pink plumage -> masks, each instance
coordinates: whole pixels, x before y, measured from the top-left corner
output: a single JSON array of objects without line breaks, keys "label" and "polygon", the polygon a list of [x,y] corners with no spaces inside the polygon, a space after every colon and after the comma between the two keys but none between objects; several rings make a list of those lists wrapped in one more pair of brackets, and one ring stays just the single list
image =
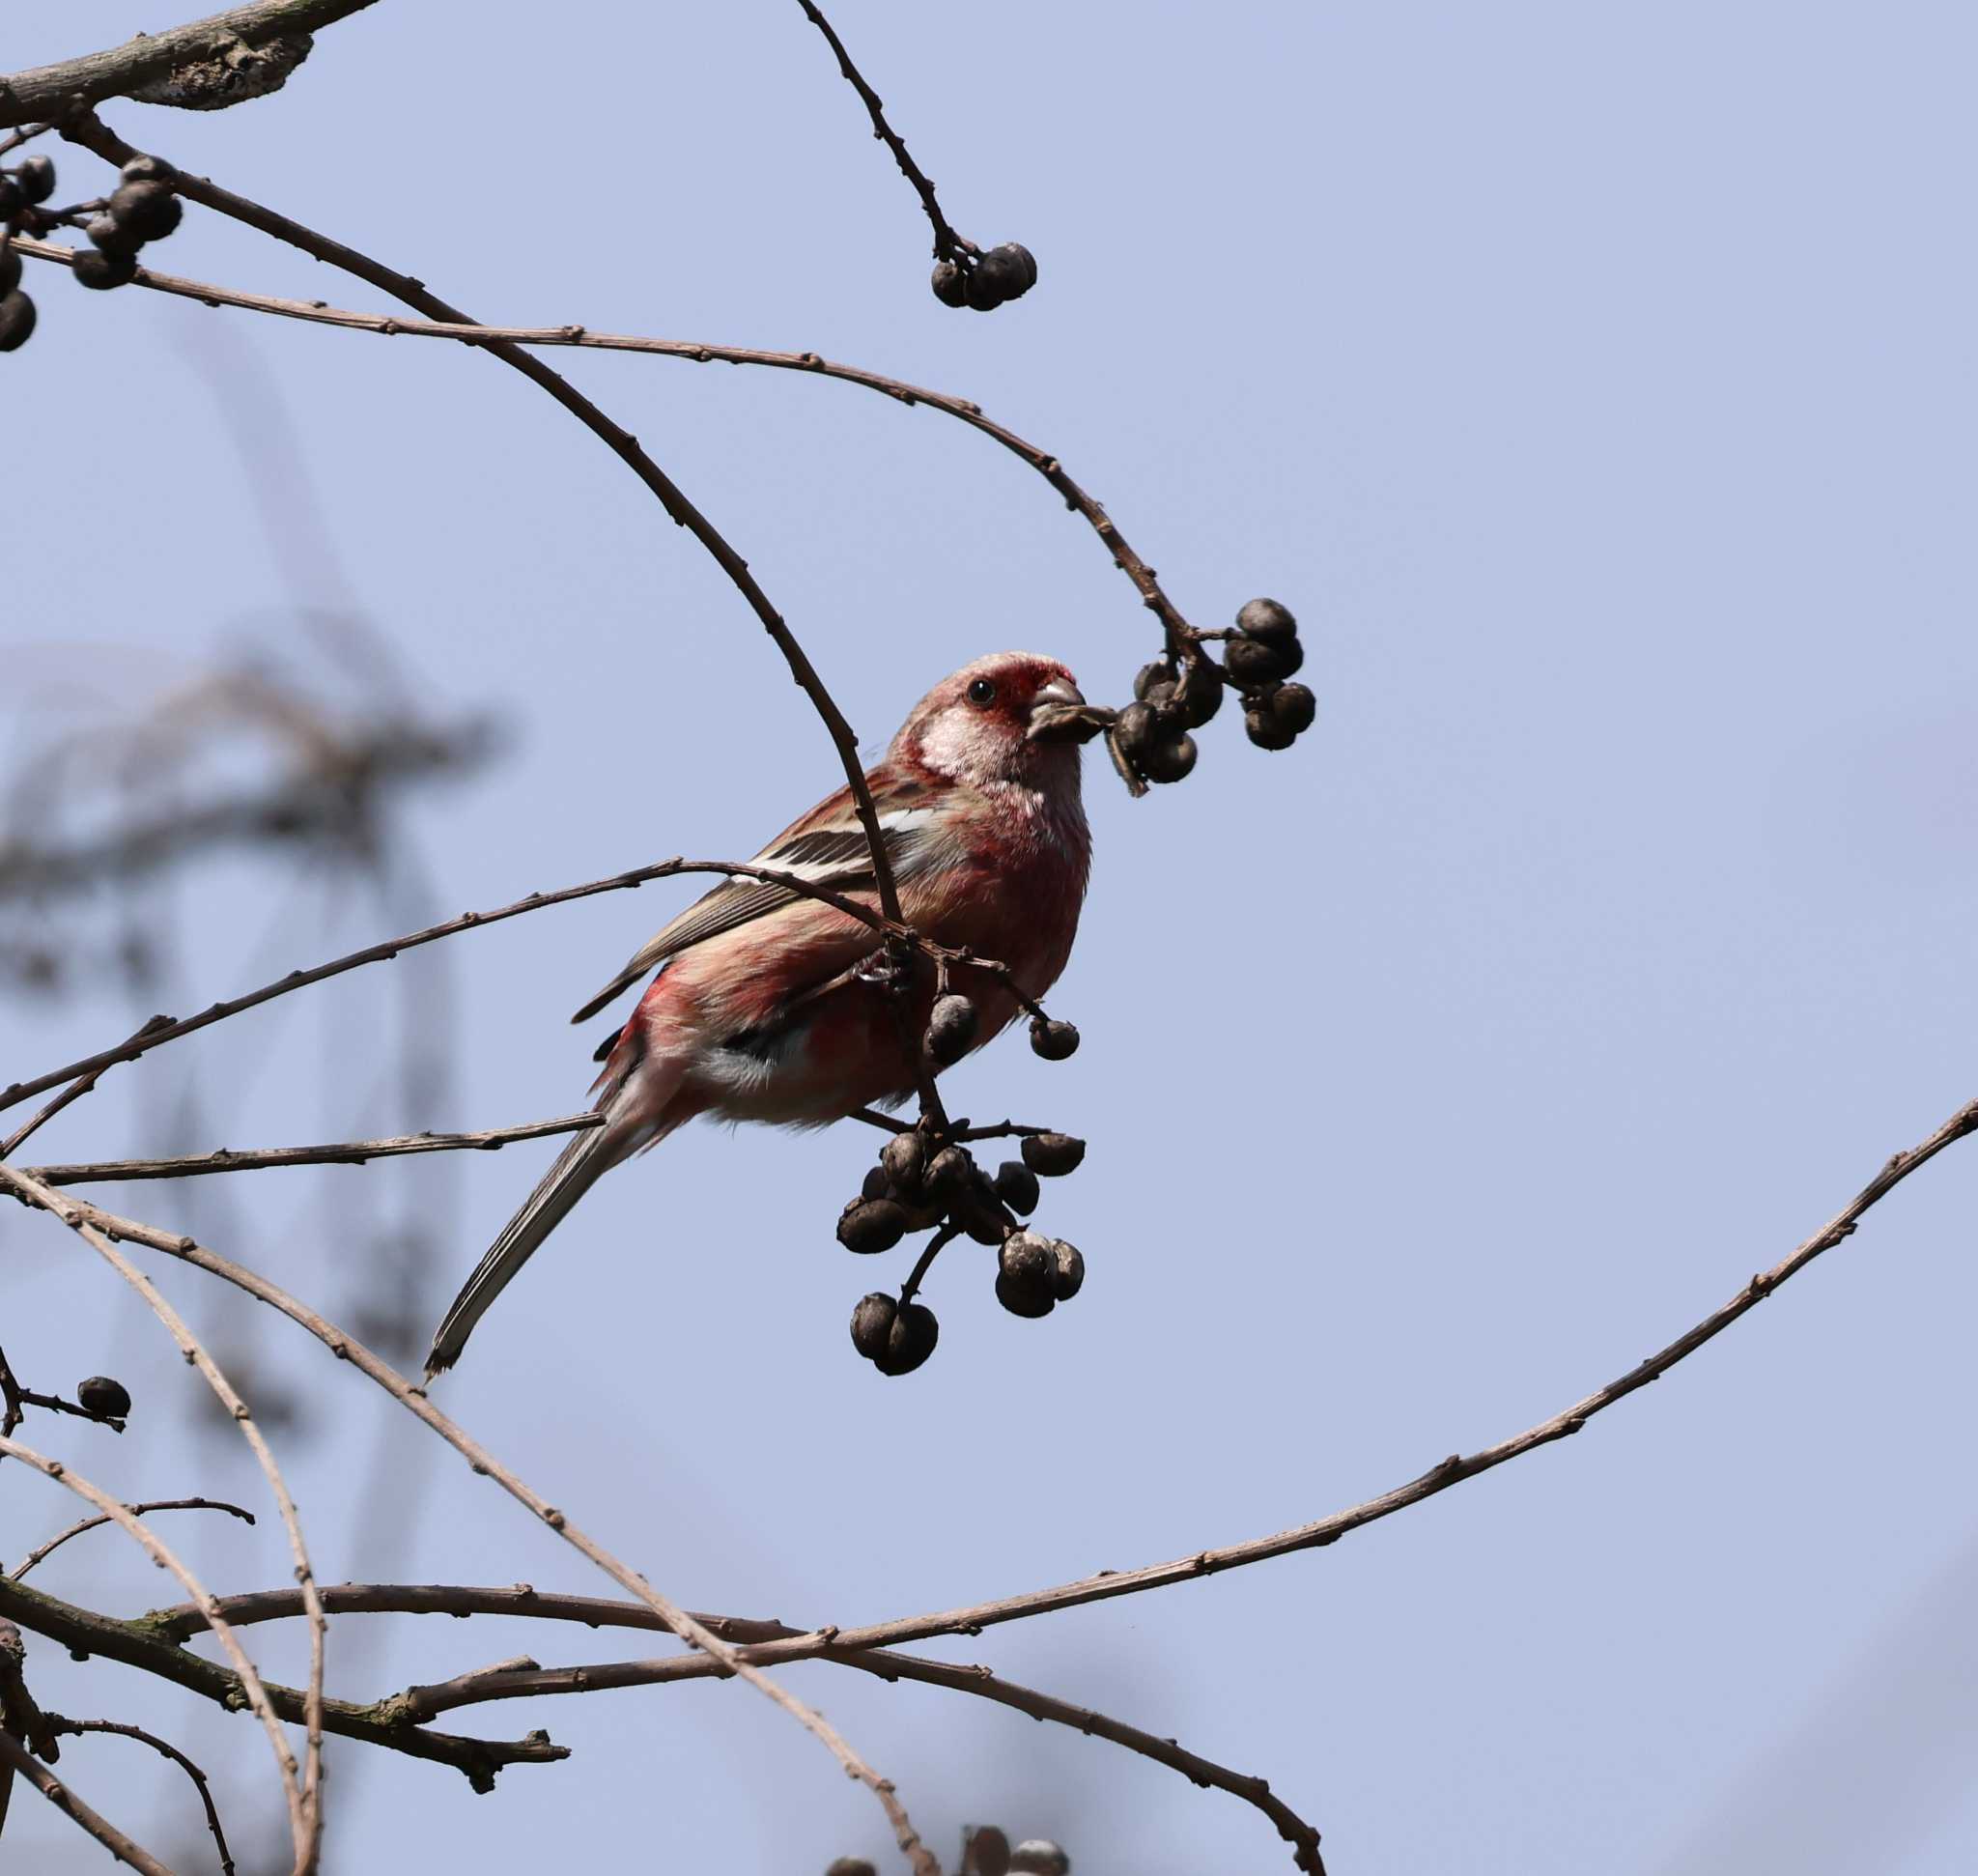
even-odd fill
[{"label": "pink plumage", "polygon": [[[659,971],[610,1049],[595,1089],[605,1124],[576,1136],[486,1255],[438,1327],[427,1364],[428,1379],[454,1364],[480,1315],[599,1176],[697,1116],[815,1126],[912,1094],[916,1079],[893,1000],[865,973],[878,954],[870,926],[781,887],[738,879],[721,884],[664,926],[573,1020],[587,1020],[657,965]],[[927,693],[867,777],[906,919],[930,939],[1005,963],[1029,997],[1041,998],[1068,961],[1087,883],[1091,846],[1080,796],[1081,748],[1059,732],[1057,706],[1084,702],[1067,668],[1046,657],[1005,651],[968,665]],[[813,808],[755,856],[756,863],[875,905],[869,851],[847,786]],[[975,1047],[1004,1028],[1022,1006],[988,976],[966,983],[979,1015]],[[934,989],[924,972],[907,1034],[923,1031]]]}]

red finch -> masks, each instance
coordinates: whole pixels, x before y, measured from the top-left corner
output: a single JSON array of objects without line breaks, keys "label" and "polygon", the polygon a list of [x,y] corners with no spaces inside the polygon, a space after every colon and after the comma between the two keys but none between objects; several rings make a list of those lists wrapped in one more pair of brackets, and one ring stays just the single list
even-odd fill
[{"label": "red finch", "polygon": [[[823,1125],[871,1103],[894,1103],[915,1090],[914,1047],[929,1017],[932,973],[920,972],[904,1037],[897,1005],[869,970],[880,952],[873,930],[849,915],[773,884],[736,877],[714,889],[663,928],[572,1020],[586,1021],[656,965],[661,969],[610,1048],[595,1089],[605,1123],[576,1136],[488,1252],[439,1325],[427,1363],[428,1379],[455,1364],[476,1322],[599,1176],[698,1115],[797,1125]],[[1030,998],[1040,998],[1062,972],[1072,947],[1090,863],[1073,707],[1085,702],[1065,667],[1042,656],[1005,651],[974,662],[942,682],[918,704],[867,779],[906,919],[934,941],[1003,962]],[[772,840],[755,861],[873,905],[874,876],[849,788],[841,788]],[[966,985],[979,1015],[975,1047],[1004,1028],[1022,1007],[999,981],[974,975]]]}]

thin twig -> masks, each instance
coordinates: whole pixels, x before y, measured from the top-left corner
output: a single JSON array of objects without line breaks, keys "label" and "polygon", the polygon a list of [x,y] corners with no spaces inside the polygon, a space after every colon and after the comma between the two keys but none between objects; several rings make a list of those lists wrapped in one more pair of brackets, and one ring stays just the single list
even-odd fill
[{"label": "thin twig", "polygon": [[846,49],[831,23],[810,0],[799,0],[806,16],[821,32],[836,57],[841,74],[856,90],[870,116],[874,137],[887,143],[901,171],[918,194],[933,230],[935,257],[946,260],[959,248],[973,253],[975,245],[963,240],[947,222],[938,201],[934,183],[919,169],[903,141],[884,118],[882,101],[853,64]]},{"label": "thin twig", "polygon": [[258,4],[246,5],[153,35],[140,34],[119,46],[0,77],[0,128],[61,116],[80,106],[128,93],[164,78],[183,66],[222,59],[240,44],[258,46],[270,40],[310,32],[372,5],[375,0],[259,0]]},{"label": "thin twig", "polygon": [[[903,923],[897,889],[853,730],[791,630],[770,601],[744,559],[627,431],[544,363],[517,346],[488,338],[484,349],[536,383],[595,433],[630,467],[676,524],[688,528],[742,594],[777,646],[824,725],[838,754],[868,847],[880,906],[889,922]],[[243,222],[373,284],[436,321],[472,325],[471,317],[427,291],[424,284],[301,224],[203,179],[181,173],[174,185],[179,194]],[[139,153],[86,111],[64,122],[63,135],[120,164]]]},{"label": "thin twig", "polygon": [[[692,362],[719,362],[796,372],[857,385],[884,395],[904,407],[926,406],[990,438],[1044,478],[1088,524],[1161,622],[1171,652],[1208,635],[1190,625],[1160,585],[1155,570],[1131,547],[1102,504],[1071,477],[1056,456],[990,418],[972,401],[806,352],[788,352],[595,331],[581,325],[530,327],[486,326],[459,319],[404,320],[238,290],[138,268],[135,284],[215,307],[225,306],[380,335],[437,338],[493,350],[501,345],[625,352]],[[22,240],[14,244],[31,258],[72,265],[72,250],[61,245]]]},{"label": "thin twig", "polygon": [[32,1783],[59,1809],[110,1851],[114,1858],[147,1876],[175,1876],[172,1870],[97,1812],[5,1730],[0,1730],[0,1764]]},{"label": "thin twig", "polygon": [[[0,1141],[0,1160],[11,1158],[14,1151],[48,1121],[72,1102],[91,1092],[109,1063],[80,1076],[46,1103],[19,1127]],[[133,1042],[168,1025],[171,1019],[161,1015],[153,1015],[130,1038]]]},{"label": "thin twig", "polygon": [[[23,1578],[49,1554],[71,1539],[114,1521],[106,1514],[95,1514],[76,1521],[31,1550],[10,1574],[16,1580]],[[161,1510],[212,1510],[226,1513],[251,1525],[257,1523],[253,1513],[236,1504],[201,1497],[187,1497],[157,1501],[135,1502],[127,1506],[132,1515],[142,1517]],[[300,1594],[297,1590],[297,1608],[301,1606]]]},{"label": "thin twig", "polygon": [[206,1814],[208,1828],[214,1840],[223,1876],[235,1876],[235,1866],[206,1774],[188,1755],[168,1742],[135,1725],[104,1720],[77,1720],[50,1715],[50,1722],[56,1732],[73,1735],[105,1734],[127,1738],[144,1744],[180,1766],[192,1781]]},{"label": "thin twig", "polygon": [[458,1151],[495,1151],[511,1143],[590,1129],[603,1124],[606,1118],[595,1110],[551,1120],[476,1132],[418,1134],[320,1145],[261,1150],[219,1150],[205,1155],[42,1166],[24,1169],[30,1177],[51,1187],[103,1181],[158,1180],[272,1168],[328,1164],[362,1164],[373,1158]]},{"label": "thin twig", "polygon": [[315,1590],[313,1568],[292,1495],[264,1435],[234,1385],[149,1278],[94,1226],[73,1211],[71,1201],[16,1170],[0,1163],[0,1187],[52,1213],[102,1258],[137,1293],[171,1336],[186,1362],[195,1366],[240,1431],[268,1483],[289,1543],[296,1577],[310,1611],[310,1665],[305,1713],[305,1745],[297,1842],[297,1876],[308,1876],[319,1861],[323,1825],[321,1793],[322,1708],[327,1624]]},{"label": "thin twig", "polygon": [[[60,1483],[112,1518],[159,1564],[172,1573],[206,1615],[217,1640],[233,1662],[240,1690],[263,1724],[276,1759],[300,1867],[302,1851],[310,1840],[297,1763],[256,1667],[245,1653],[232,1628],[219,1613],[211,1594],[166,1545],[121,1503],[65,1464],[46,1458],[10,1438],[0,1437],[0,1450]],[[38,1593],[9,1584],[14,1595],[32,1596]]]},{"label": "thin twig", "polygon": [[71,1223],[63,1208],[100,1232],[157,1249],[224,1279],[281,1312],[358,1369],[458,1451],[477,1474],[491,1477],[542,1521],[665,1621],[675,1634],[709,1656],[723,1670],[739,1675],[792,1716],[825,1745],[845,1771],[873,1791],[892,1826],[897,1843],[918,1876],[940,1876],[940,1866],[896,1797],[892,1783],[876,1773],[821,1715],[766,1676],[731,1645],[655,1590],[644,1577],[631,1570],[501,1464],[393,1368],[349,1334],[263,1276],[215,1253],[185,1235],[170,1233],[50,1192],[37,1202]]},{"label": "thin twig", "polygon": [[[247,1710],[249,1704],[242,1682],[233,1670],[184,1648],[148,1620],[125,1621],[70,1604],[36,1587],[0,1577],[0,1614],[83,1656],[116,1662],[153,1675],[232,1712]],[[324,1722],[327,1732],[460,1771],[477,1792],[492,1791],[495,1774],[507,1765],[551,1763],[568,1758],[571,1752],[539,1732],[518,1742],[501,1742],[385,1725],[370,1708],[325,1697]],[[305,1708],[304,1691],[273,1682],[263,1682],[270,1704],[284,1720],[302,1721]],[[287,1613],[300,1613],[300,1592],[293,1591]]]}]

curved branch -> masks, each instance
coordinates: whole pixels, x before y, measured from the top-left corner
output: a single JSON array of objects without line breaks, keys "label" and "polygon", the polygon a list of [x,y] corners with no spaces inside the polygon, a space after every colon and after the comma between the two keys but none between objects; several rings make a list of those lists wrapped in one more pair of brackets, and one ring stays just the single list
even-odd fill
[{"label": "curved branch", "polygon": [[57,119],[77,108],[128,93],[166,78],[184,65],[222,60],[240,45],[259,46],[272,40],[312,31],[373,5],[375,0],[260,0],[154,35],[139,35],[123,45],[0,77],[0,128]]},{"label": "curved branch", "polygon": [[235,1866],[206,1774],[189,1756],[168,1742],[135,1725],[104,1720],[77,1720],[50,1715],[50,1724],[57,1733],[73,1735],[105,1734],[127,1738],[145,1745],[181,1767],[191,1780],[205,1811],[209,1831],[214,1839],[223,1876],[235,1876]]},{"label": "curved branch", "polygon": [[[0,1615],[82,1656],[99,1657],[144,1671],[236,1713],[249,1706],[242,1681],[232,1669],[185,1650],[147,1619],[127,1622],[72,1605],[36,1588],[0,1576]],[[323,1721],[327,1732],[461,1771],[476,1791],[492,1791],[495,1773],[506,1765],[550,1763],[569,1758],[569,1748],[551,1744],[547,1734],[534,1734],[519,1742],[496,1742],[381,1723],[368,1709],[326,1696]],[[281,1719],[298,1722],[304,1716],[303,1691],[266,1681],[268,1699]],[[294,1592],[290,1613],[300,1612],[299,1592]]]},{"label": "curved branch", "polygon": [[[10,1574],[16,1580],[23,1578],[50,1553],[72,1538],[115,1521],[108,1514],[99,1513],[78,1521],[33,1549]],[[142,1517],[160,1510],[214,1510],[229,1514],[251,1525],[257,1522],[252,1513],[235,1504],[200,1497],[131,1503],[127,1507],[133,1516]],[[303,1603],[298,1589],[297,1606],[300,1610]]]},{"label": "curved branch", "polygon": [[[897,889],[858,749],[858,739],[801,645],[737,552],[639,445],[638,441],[551,369],[518,347],[490,338],[484,349],[538,384],[601,438],[638,477],[677,525],[687,527],[742,594],[777,646],[824,725],[838,753],[866,840],[881,907],[890,923],[903,923]],[[472,325],[470,317],[426,290],[424,284],[312,229],[202,179],[181,173],[174,185],[179,194],[254,227],[373,284],[435,320]],[[94,116],[84,112],[62,125],[63,135],[120,164],[139,154]]]},{"label": "curved branch", "polygon": [[20,1745],[11,1734],[0,1728],[0,1766],[19,1774],[77,1825],[110,1851],[116,1860],[141,1872],[141,1876],[175,1876],[172,1870],[97,1812]]},{"label": "curved branch", "polygon": [[169,1179],[270,1168],[326,1164],[362,1164],[374,1158],[456,1151],[495,1151],[511,1143],[590,1129],[603,1124],[605,1117],[594,1110],[579,1114],[509,1127],[464,1133],[426,1133],[323,1145],[246,1151],[221,1149],[205,1155],[42,1166],[23,1169],[31,1179],[54,1187],[83,1183]]}]

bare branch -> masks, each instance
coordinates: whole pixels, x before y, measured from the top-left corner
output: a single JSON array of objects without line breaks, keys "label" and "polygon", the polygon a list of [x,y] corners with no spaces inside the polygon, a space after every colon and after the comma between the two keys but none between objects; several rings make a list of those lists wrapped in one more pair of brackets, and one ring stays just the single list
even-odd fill
[{"label": "bare branch", "polygon": [[[230,1712],[245,1711],[249,1704],[241,1678],[231,1669],[188,1651],[148,1619],[127,1622],[72,1605],[33,1587],[0,1576],[0,1614],[82,1655],[116,1661],[204,1697]],[[386,1724],[370,1708],[325,1697],[323,1721],[326,1732],[462,1771],[476,1791],[492,1791],[495,1773],[507,1765],[550,1763],[569,1758],[570,1752],[539,1732],[516,1743],[489,1741]],[[284,1720],[302,1721],[306,1703],[302,1690],[264,1681],[269,1702]],[[292,1592],[288,1614],[301,1612],[299,1591]]]},{"label": "bare branch", "polygon": [[[79,1077],[37,1111],[29,1120],[0,1142],[0,1160],[10,1158],[16,1150],[47,1122],[69,1105],[93,1090],[104,1067],[113,1065],[105,1064]],[[155,1014],[130,1038],[133,1042],[168,1024],[169,1018]]]},{"label": "bare branch", "polygon": [[[881,907],[889,922],[902,923],[897,889],[858,749],[858,740],[805,651],[738,553],[638,444],[638,441],[540,360],[505,341],[487,339],[485,349],[536,383],[595,433],[630,467],[677,525],[687,527],[742,594],[784,658],[793,676],[814,707],[837,751],[867,843]],[[205,180],[181,174],[174,185],[180,194],[261,230],[377,286],[434,320],[471,325],[471,317],[428,292],[424,285],[346,245]],[[85,112],[64,123],[63,134],[119,164],[139,154],[93,116]]]},{"label": "bare branch", "polygon": [[243,6],[154,35],[139,35],[123,45],[0,77],[0,128],[60,118],[73,110],[168,78],[179,67],[226,61],[240,47],[259,48],[273,40],[308,33],[370,6],[375,0],[259,0],[257,4]]},{"label": "bare branch", "polygon": [[[305,1748],[303,1768],[293,1805],[297,1876],[316,1868],[323,1831],[321,1797],[322,1707],[327,1623],[314,1586],[314,1572],[291,1493],[263,1434],[234,1385],[150,1280],[101,1232],[75,1212],[71,1202],[25,1175],[0,1163],[0,1187],[52,1213],[99,1255],[138,1293],[168,1331],[187,1362],[196,1366],[214,1395],[235,1421],[268,1482],[290,1546],[296,1575],[309,1611],[310,1669],[305,1710]],[[278,1758],[293,1771],[293,1759],[269,1714],[268,1724],[279,1744]],[[107,1503],[100,1508],[125,1522],[128,1509]]]},{"label": "bare branch", "polygon": [[261,1150],[219,1150],[205,1155],[42,1166],[25,1169],[28,1176],[50,1187],[125,1180],[160,1180],[270,1168],[328,1164],[362,1164],[374,1158],[456,1151],[497,1151],[506,1144],[590,1129],[604,1123],[605,1117],[595,1110],[547,1121],[475,1132],[419,1134],[321,1145]]},{"label": "bare branch", "polygon": [[[215,307],[224,306],[381,335],[437,338],[493,350],[501,345],[625,352],[697,363],[718,362],[796,372],[873,390],[905,407],[923,406],[961,422],[999,443],[1039,475],[1089,525],[1111,557],[1162,623],[1171,651],[1205,635],[1190,625],[1163,589],[1154,571],[1129,544],[1101,503],[1071,477],[1055,455],[990,418],[972,401],[806,352],[788,352],[595,331],[581,325],[531,327],[485,326],[456,318],[407,320],[242,291],[138,268],[133,283]],[[15,249],[31,258],[72,265],[72,250],[58,244],[17,239]]]},{"label": "bare branch", "polygon": [[106,1734],[127,1738],[142,1743],[181,1767],[191,1780],[204,1808],[210,1833],[214,1839],[223,1876],[235,1876],[235,1866],[205,1773],[191,1758],[170,1743],[135,1725],[103,1720],[76,1720],[51,1715],[54,1731],[72,1735]]},{"label": "bare branch", "polygon": [[[666,1599],[496,1460],[393,1368],[353,1337],[258,1273],[218,1255],[187,1236],[170,1233],[42,1189],[34,1201],[73,1226],[83,1223],[113,1236],[147,1245],[218,1276],[281,1312],[368,1377],[458,1451],[477,1474],[494,1478],[515,1499],[667,1623],[673,1633],[755,1688],[799,1721],[830,1750],[844,1770],[871,1789],[889,1817],[900,1848],[919,1876],[940,1876],[940,1867],[897,1799],[891,1781],[879,1776],[824,1718],[761,1672],[733,1646]],[[28,1183],[0,1166],[0,1181],[11,1178],[17,1189]],[[194,1597],[211,1619],[210,1598]],[[0,1440],[0,1452],[19,1449]]]},{"label": "bare branch", "polygon": [[[106,1514],[96,1514],[78,1521],[31,1550],[10,1574],[18,1581],[49,1554],[71,1539],[114,1521]],[[252,1525],[257,1521],[252,1513],[236,1504],[201,1497],[172,1499],[130,1503],[127,1508],[134,1516],[143,1517],[161,1510],[212,1510],[223,1512]],[[301,1607],[300,1592],[297,1591],[297,1610]]]},{"label": "bare branch", "polygon": [[919,169],[903,141],[886,121],[881,100],[854,65],[838,35],[811,0],[799,0],[806,16],[821,32],[836,57],[841,74],[859,95],[870,117],[875,138],[888,144],[902,173],[918,193],[933,231],[936,259],[947,259],[958,248],[973,252],[973,244],[963,240],[947,221],[937,198],[933,182]]},{"label": "bare branch", "polygon": [[[261,1720],[275,1756],[297,1852],[298,1876],[309,1836],[297,1763],[260,1676],[232,1629],[217,1610],[212,1595],[161,1540],[118,1501],[62,1463],[50,1460],[10,1438],[0,1438],[0,1450],[56,1481],[110,1516],[158,1563],[172,1573],[206,1614],[217,1640],[232,1660],[238,1678],[238,1690]],[[38,1593],[8,1584],[14,1594],[32,1596]]]},{"label": "bare branch", "polygon": [[11,1734],[0,1728],[0,1764],[29,1781],[77,1825],[108,1849],[115,1859],[149,1876],[175,1876],[173,1871],[97,1812],[20,1745]]}]

